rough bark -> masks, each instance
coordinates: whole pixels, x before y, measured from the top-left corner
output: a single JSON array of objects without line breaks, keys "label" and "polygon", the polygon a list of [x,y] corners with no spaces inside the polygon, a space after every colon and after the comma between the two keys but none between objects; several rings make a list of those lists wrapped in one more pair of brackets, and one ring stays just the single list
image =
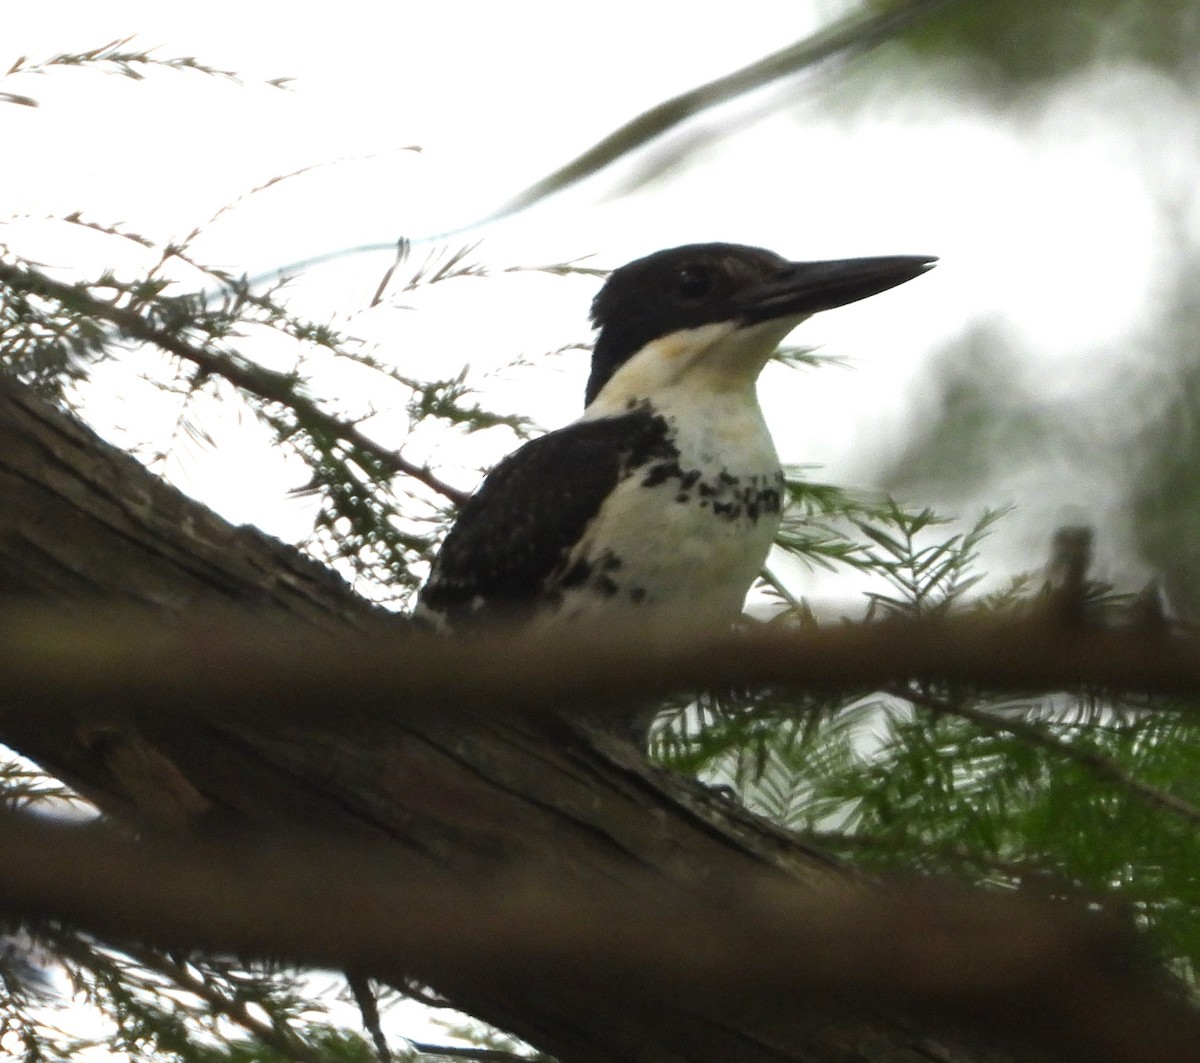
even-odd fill
[{"label": "rough bark", "polygon": [[[421,883],[434,871],[465,887],[512,879],[561,884],[566,896],[597,889],[595,904],[620,940],[645,924],[647,896],[735,918],[744,890],[768,876],[798,909],[857,894],[861,883],[797,840],[692,782],[658,770],[627,745],[588,728],[552,718],[469,719],[395,713],[355,705],[327,722],[294,724],[176,715],[130,718],[119,709],[59,705],[24,713],[0,709],[0,739],[70,781],[118,817],[160,837],[271,839],[313,832],[385,856],[397,875]],[[357,598],[326,570],[251,528],[233,528],[35,397],[7,384],[0,391],[0,590],[86,609],[96,599],[137,602],[175,623],[201,607],[264,609],[328,629],[381,630],[404,625]],[[428,959],[401,970],[377,960],[370,974],[429,982],[458,1006],[517,1034],[566,1061],[654,1060],[737,1061],[982,1061],[1018,1058],[983,1042],[1021,1024],[1000,1013],[1020,1003],[1002,994],[980,1003],[975,1015],[992,1027],[967,1035],[934,1027],[926,1010],[916,1019],[785,982],[774,992],[699,984],[694,972],[639,971],[636,949],[595,963],[537,962],[526,949],[508,965],[480,941],[480,963]],[[1048,1006],[1042,1002],[1032,1035],[1044,1045]],[[629,927],[614,896],[629,898]],[[1190,1059],[1172,1051],[1146,1059]],[[1098,1051],[1086,1058],[1127,1058]],[[702,944],[703,926],[689,928]]]}]

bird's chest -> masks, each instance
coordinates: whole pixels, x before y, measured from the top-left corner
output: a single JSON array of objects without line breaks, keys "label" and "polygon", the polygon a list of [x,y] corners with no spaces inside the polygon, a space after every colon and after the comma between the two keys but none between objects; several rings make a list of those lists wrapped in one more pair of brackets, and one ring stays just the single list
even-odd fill
[{"label": "bird's chest", "polygon": [[740,404],[688,416],[687,412],[662,411],[668,423],[667,448],[628,471],[596,516],[566,565],[563,583],[565,612],[584,613],[597,603],[684,606],[729,621],[739,613],[747,590],[760,572],[779,525],[784,481],[772,440],[756,405]]}]

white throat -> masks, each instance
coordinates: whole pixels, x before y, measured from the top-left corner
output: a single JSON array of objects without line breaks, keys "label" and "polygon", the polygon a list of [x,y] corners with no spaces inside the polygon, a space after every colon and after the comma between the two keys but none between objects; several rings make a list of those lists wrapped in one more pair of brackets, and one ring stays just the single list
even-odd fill
[{"label": "white throat", "polygon": [[700,407],[712,400],[723,406],[722,400],[733,394],[745,395],[757,406],[754,391],[757,378],[781,341],[806,315],[738,327],[735,322],[719,322],[672,333],[648,343],[613,374],[587,409],[585,417],[618,415],[648,400],[657,409],[681,404]]}]

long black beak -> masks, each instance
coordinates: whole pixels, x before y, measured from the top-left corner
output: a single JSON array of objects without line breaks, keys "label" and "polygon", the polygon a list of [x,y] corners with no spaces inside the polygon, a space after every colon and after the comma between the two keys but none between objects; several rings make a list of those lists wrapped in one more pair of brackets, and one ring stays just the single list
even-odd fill
[{"label": "long black beak", "polygon": [[893,256],[813,262],[789,262],[775,277],[761,285],[743,291],[735,297],[735,305],[748,324],[801,314],[811,314],[848,304],[882,292],[920,276],[933,266],[937,259],[932,256]]}]

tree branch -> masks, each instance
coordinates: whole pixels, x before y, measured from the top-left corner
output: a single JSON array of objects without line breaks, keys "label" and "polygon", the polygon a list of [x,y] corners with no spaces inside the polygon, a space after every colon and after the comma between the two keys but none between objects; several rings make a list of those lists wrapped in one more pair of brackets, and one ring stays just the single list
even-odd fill
[{"label": "tree branch", "polygon": [[[450,1002],[571,1063],[679,1057],[698,1063],[864,1063],[891,1055],[957,1063],[1012,1060],[1010,1020],[1072,1059],[1183,1061],[1195,1050],[1194,1018],[1130,971],[1127,950],[1097,924],[1066,913],[1066,936],[1047,910],[1018,908],[1021,898],[876,890],[801,841],[691,781],[657,769],[627,744],[579,721],[612,713],[619,699],[711,684],[810,682],[867,690],[915,674],[1016,683],[1141,682],[1194,691],[1200,659],[1193,639],[1060,631],[1048,623],[1008,626],[998,618],[918,626],[882,625],[692,641],[670,618],[615,645],[581,629],[544,641],[398,638],[403,619],[381,615],[323,570],[262,535],[230,527],[29,394],[0,386],[0,591],[76,605],[72,609],[0,611],[0,739],[93,794],[142,844],[34,826],[0,834],[0,904],[14,912],[52,912],[115,937],[277,953],[434,988]],[[242,838],[242,847],[160,848],[161,838]],[[146,611],[106,611],[97,600],[138,602]],[[533,709],[579,705],[560,716]]]},{"label": "tree branch", "polygon": [[[273,1051],[283,1060],[293,1063],[330,1063],[328,1055],[308,1044],[290,1028],[262,1021],[252,1014],[244,1002],[222,992],[210,983],[192,973],[186,965],[169,958],[159,951],[145,946],[126,942],[120,950],[141,966],[160,975],[205,1002],[214,1013],[226,1017]],[[94,965],[89,948],[74,935],[42,930],[42,936],[53,943],[56,950],[85,966]]]},{"label": "tree branch", "polygon": [[300,393],[293,376],[265,368],[232,353],[225,353],[190,342],[181,335],[181,330],[161,326],[135,310],[95,297],[85,286],[62,283],[36,270],[0,262],[0,283],[47,298],[98,321],[106,322],[127,338],[153,345],[204,370],[263,400],[289,407],[306,423],[372,457],[386,470],[411,477],[459,506],[469,494],[444,482],[427,468],[408,461],[396,452],[372,440],[356,426],[342,421],[321,409],[313,400]]},{"label": "tree branch", "polygon": [[731,909],[718,892],[684,899],[641,878],[606,885],[559,881],[515,868],[497,880],[471,883],[424,871],[411,858],[397,861],[391,851],[351,848],[314,837],[217,846],[177,841],[144,846],[87,828],[65,828],[26,816],[0,815],[0,904],[11,915],[60,918],[118,940],[128,937],[361,970],[390,980],[407,971],[472,972],[471,978],[503,979],[509,971],[540,971],[544,979],[606,986],[613,980],[664,999],[679,993],[703,1014],[706,1002],[786,1009],[814,1004],[896,1006],[994,1028],[1048,1050],[1103,1063],[1190,1063],[1200,1038],[1200,1016],[1156,992],[1150,966],[1137,958],[1130,938],[1102,920],[1018,895],[986,894],[929,886],[805,890],[768,872],[738,881],[739,905]]},{"label": "tree branch", "polygon": [[[387,712],[392,719],[417,719],[448,711],[503,718],[535,707],[576,707],[601,719],[616,706],[645,704],[697,689],[758,689],[774,686],[866,691],[890,688],[899,680],[946,680],[996,692],[1085,688],[1114,692],[1136,691],[1200,698],[1200,640],[1194,636],[1162,637],[1130,632],[1068,629],[1033,618],[969,616],[790,630],[778,628],[715,634],[698,631],[679,613],[659,612],[629,620],[622,631],[579,623],[543,634],[442,637],[406,630],[397,618],[395,633],[320,631],[270,615],[197,614],[168,628],[146,612],[91,607],[85,614],[25,608],[0,610],[0,623],[9,634],[0,645],[0,718],[36,706],[74,706],[82,718],[116,702],[133,713],[192,712],[208,718],[275,718],[321,720],[350,707]],[[988,715],[988,724],[1008,728]]]}]

